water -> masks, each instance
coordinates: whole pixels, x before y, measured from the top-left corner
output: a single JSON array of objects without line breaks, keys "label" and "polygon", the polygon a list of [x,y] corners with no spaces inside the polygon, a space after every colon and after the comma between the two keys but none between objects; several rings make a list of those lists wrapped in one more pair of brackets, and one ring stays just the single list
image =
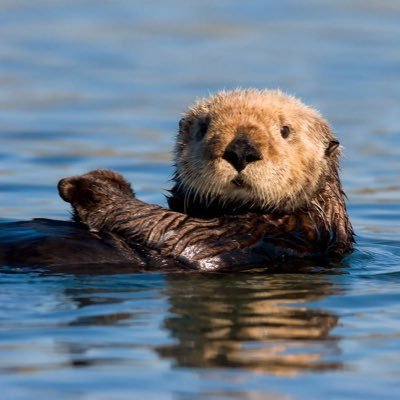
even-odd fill
[{"label": "water", "polygon": [[112,168],[126,175],[142,200],[166,205],[162,192],[170,185],[172,146],[179,116],[193,100],[221,88],[248,87],[280,87],[320,109],[331,122],[345,149],[341,172],[357,237],[357,250],[334,269],[316,274],[287,274],[169,275],[155,274],[109,275],[51,275],[38,271],[7,271],[0,275],[0,383],[2,399],[181,399],[397,399],[400,387],[400,79],[400,4],[396,1],[306,1],[284,0],[279,2],[199,1],[90,1],[0,1],[0,221],[41,217],[68,219],[68,207],[57,195],[55,187],[59,178],[97,168]]}]

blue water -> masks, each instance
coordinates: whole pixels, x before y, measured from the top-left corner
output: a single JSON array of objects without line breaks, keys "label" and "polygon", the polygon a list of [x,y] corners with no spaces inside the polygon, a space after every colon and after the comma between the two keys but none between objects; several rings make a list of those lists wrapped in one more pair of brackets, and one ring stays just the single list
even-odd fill
[{"label": "blue water", "polygon": [[111,275],[53,275],[39,271],[4,271],[0,276],[0,377],[1,399],[115,400],[132,399],[308,399],[397,399],[400,392],[400,3],[396,1],[295,0],[238,2],[230,0],[144,1],[44,0],[0,1],[0,222],[40,217],[69,219],[68,206],[57,196],[56,185],[59,178],[100,167],[116,169],[131,181],[140,199],[165,205],[163,190],[170,188],[171,152],[179,116],[194,99],[223,88],[248,87],[280,87],[318,108],[332,124],[344,147],[342,178],[349,201],[349,210],[358,238],[355,252],[329,271],[322,269],[320,274],[281,274],[173,275],[151,274]]}]

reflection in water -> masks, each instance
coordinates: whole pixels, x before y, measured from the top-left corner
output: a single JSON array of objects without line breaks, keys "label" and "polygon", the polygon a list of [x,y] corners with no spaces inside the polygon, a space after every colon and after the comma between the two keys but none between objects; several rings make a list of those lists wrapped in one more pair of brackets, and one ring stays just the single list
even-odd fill
[{"label": "reflection in water", "polygon": [[329,311],[313,308],[306,304],[333,293],[332,284],[327,277],[316,275],[278,275],[272,276],[245,274],[244,275],[212,277],[202,276],[168,276],[169,289],[170,315],[166,317],[164,324],[177,342],[172,345],[159,347],[158,352],[162,357],[173,358],[178,366],[209,368],[214,367],[238,367],[260,372],[277,375],[293,375],[309,370],[341,369],[343,364],[332,359],[339,351],[337,344],[338,338],[331,335],[331,331],[338,323],[338,317]]},{"label": "reflection in water", "polygon": [[[312,303],[338,292],[332,281],[327,275],[242,273],[244,274],[175,274],[125,275],[106,277],[75,278],[62,291],[62,295],[57,296],[65,308],[60,321],[58,311],[53,315],[53,323],[41,325],[24,324],[25,328],[36,329],[56,330],[58,338],[54,347],[40,353],[54,355],[38,364],[29,362],[5,368],[3,371],[13,372],[54,370],[61,368],[114,366],[129,365],[135,369],[140,363],[145,367],[156,354],[163,359],[172,360],[178,367],[199,368],[236,368],[280,376],[297,375],[309,370],[317,371],[343,369],[342,362],[337,361],[341,356],[338,342],[340,338],[330,332],[338,323],[338,316],[329,311],[313,307]],[[143,358],[143,343],[146,343],[147,356]]]}]

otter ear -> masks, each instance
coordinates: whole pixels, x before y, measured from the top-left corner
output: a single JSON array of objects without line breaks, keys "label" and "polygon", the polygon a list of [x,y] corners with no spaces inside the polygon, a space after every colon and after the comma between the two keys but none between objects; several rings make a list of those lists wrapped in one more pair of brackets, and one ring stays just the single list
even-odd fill
[{"label": "otter ear", "polygon": [[189,115],[185,115],[187,116],[182,117],[179,122],[179,132],[178,130],[179,135],[184,136],[184,137],[189,134],[192,128],[193,122],[193,117]]},{"label": "otter ear", "polygon": [[208,131],[208,130],[211,120],[210,116],[206,114],[198,117],[193,127],[195,137],[198,141],[202,140]]},{"label": "otter ear", "polygon": [[330,156],[336,152],[340,145],[339,141],[335,140],[331,140],[328,145],[326,149],[325,150],[325,154],[326,156]]},{"label": "otter ear", "polygon": [[179,133],[183,133],[182,132],[186,124],[187,120],[184,116],[183,119],[182,117],[179,121]]}]

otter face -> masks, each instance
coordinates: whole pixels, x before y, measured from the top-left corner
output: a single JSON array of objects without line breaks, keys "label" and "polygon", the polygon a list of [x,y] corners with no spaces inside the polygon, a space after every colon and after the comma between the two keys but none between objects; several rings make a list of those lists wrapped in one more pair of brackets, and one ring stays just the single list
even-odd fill
[{"label": "otter face", "polygon": [[337,174],[339,144],[326,121],[318,113],[295,98],[276,91],[248,89],[219,93],[194,105],[181,120],[176,148],[176,181],[188,196],[205,203],[217,200],[223,205],[245,206],[283,211],[292,211],[307,204],[317,192],[329,174]]}]

